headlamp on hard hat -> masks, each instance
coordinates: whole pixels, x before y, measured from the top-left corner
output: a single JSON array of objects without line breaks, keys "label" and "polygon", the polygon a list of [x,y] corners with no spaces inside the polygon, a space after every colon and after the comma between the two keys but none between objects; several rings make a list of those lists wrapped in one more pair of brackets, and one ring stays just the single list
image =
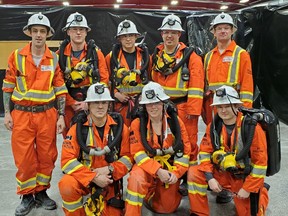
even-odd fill
[{"label": "headlamp on hard hat", "polygon": [[179,21],[175,19],[170,19],[170,18],[167,20],[168,21],[163,24],[162,25],[159,29],[160,29],[167,24],[170,26],[174,26],[176,23],[180,24],[181,27],[181,22],[179,22]]},{"label": "headlamp on hard hat", "polygon": [[122,29],[127,29],[131,27],[130,22],[126,21],[124,21],[121,26],[121,30],[117,33],[119,34],[124,30]]},{"label": "headlamp on hard hat", "polygon": [[238,97],[236,97],[232,95],[226,93],[226,89],[224,88],[219,88],[221,89],[217,89],[215,92],[216,96],[221,97],[227,96],[228,98],[231,97],[237,99],[241,99]]},{"label": "headlamp on hard hat", "polygon": [[156,97],[155,91],[152,89],[151,90],[147,90],[145,91],[145,95],[147,99],[152,99]]},{"label": "headlamp on hard hat", "polygon": [[103,85],[96,85],[95,88],[95,93],[99,94],[103,94],[105,89],[105,86]]},{"label": "headlamp on hard hat", "polygon": [[78,14],[75,14],[74,19],[76,22],[82,22],[83,20],[83,19],[82,15]]}]

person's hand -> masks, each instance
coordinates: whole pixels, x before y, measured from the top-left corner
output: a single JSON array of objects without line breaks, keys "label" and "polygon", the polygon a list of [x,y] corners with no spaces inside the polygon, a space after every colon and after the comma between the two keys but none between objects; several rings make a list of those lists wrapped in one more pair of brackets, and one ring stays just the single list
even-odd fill
[{"label": "person's hand", "polygon": [[213,178],[209,180],[208,183],[210,189],[214,192],[218,193],[222,191],[222,187],[219,183],[215,178]]},{"label": "person's hand", "polygon": [[161,182],[166,183],[168,183],[170,178],[170,174],[172,173],[168,173],[170,172],[164,169],[160,168],[159,168],[157,172],[156,173]]},{"label": "person's hand", "polygon": [[93,182],[100,187],[103,188],[107,187],[109,184],[113,183],[113,180],[111,179],[111,175],[102,175],[97,173],[97,175],[93,178],[92,182]]},{"label": "person's hand", "polygon": [[170,177],[167,183],[170,184],[175,184],[178,180],[178,179],[174,173],[169,172]]},{"label": "person's hand", "polygon": [[77,112],[83,110],[88,110],[88,106],[86,102],[80,101],[82,102],[77,101],[72,105],[71,105],[74,111]]},{"label": "person's hand", "polygon": [[239,199],[245,199],[249,197],[250,196],[250,192],[248,192],[242,188],[241,188],[236,195]]},{"label": "person's hand", "polygon": [[104,166],[104,167],[94,169],[93,171],[97,173],[97,174],[104,175],[109,175],[110,173],[108,166]]},{"label": "person's hand", "polygon": [[6,130],[12,131],[13,126],[13,122],[10,112],[5,113],[7,112],[5,112],[4,121],[4,126],[8,129]]},{"label": "person's hand", "polygon": [[115,95],[115,97],[122,103],[124,103],[128,102],[129,98],[129,96],[125,94],[120,92],[116,92]]},{"label": "person's hand", "polygon": [[57,133],[58,134],[59,134],[63,132],[66,126],[65,125],[64,116],[62,115],[60,115],[57,121],[56,127]]}]

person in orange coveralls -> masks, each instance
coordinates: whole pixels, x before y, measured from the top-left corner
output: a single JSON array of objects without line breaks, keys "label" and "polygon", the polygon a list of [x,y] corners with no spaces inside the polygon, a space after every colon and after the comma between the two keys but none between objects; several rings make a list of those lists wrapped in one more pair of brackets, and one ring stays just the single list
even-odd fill
[{"label": "person in orange coveralls", "polygon": [[106,61],[107,65],[110,70],[112,92],[116,102],[114,106],[114,110],[122,114],[125,124],[129,127],[136,111],[140,94],[144,84],[147,84],[148,78],[147,69],[149,65],[149,54],[148,49],[143,42],[137,45],[136,44],[136,40],[140,34],[137,30],[136,25],[132,21],[128,20],[123,20],[118,26],[117,33],[116,37],[119,43],[114,44],[112,51],[106,56]]},{"label": "person in orange coveralls", "polygon": [[187,48],[185,44],[178,41],[183,31],[180,18],[173,14],[167,16],[163,19],[162,26],[158,30],[160,29],[163,42],[157,46],[152,57],[152,66],[151,79],[155,82],[159,83],[164,88],[165,92],[177,106],[178,114],[181,119],[184,123],[186,127],[191,145],[191,151],[194,158],[190,158],[190,165],[195,165],[197,161],[198,146],[197,145],[198,121],[198,117],[200,116],[202,108],[203,91],[204,85],[204,74],[202,60],[194,51],[192,47]]},{"label": "person in orange coveralls", "polygon": [[[123,122],[121,115],[117,113],[109,114],[107,113],[110,101],[114,101],[110,95],[109,89],[103,84],[97,83],[91,85],[88,90],[86,101],[88,104],[89,115],[79,122],[71,127],[63,143],[62,150],[61,164],[62,170],[65,174],[59,182],[59,188],[63,201],[63,208],[66,215],[100,215],[112,216],[123,215],[124,202],[122,199],[122,179],[132,167],[132,157],[130,157],[129,138],[129,131]],[[91,197],[84,203],[83,197],[91,193]]]},{"label": "person in orange coveralls", "polygon": [[168,103],[169,96],[165,94],[163,89],[160,84],[154,82],[150,82],[143,87],[141,98],[139,104],[143,105],[143,110],[138,113],[139,117],[132,121],[130,129],[130,149],[136,163],[131,170],[128,180],[126,203],[126,210],[125,215],[130,216],[141,215],[141,208],[143,203],[151,210],[158,213],[173,213],[178,207],[182,197],[178,190],[181,176],[188,170],[191,149],[189,139],[183,122],[178,117],[175,108]]},{"label": "person in orange coveralls", "polygon": [[267,155],[267,145],[265,133],[259,124],[254,124],[255,132],[251,140],[251,144],[249,152],[244,155],[243,150],[245,150],[241,135],[243,127],[243,114],[237,110],[242,103],[237,92],[233,87],[227,86],[223,86],[215,90],[217,92],[214,94],[212,106],[215,106],[217,110],[214,120],[208,126],[204,137],[200,145],[200,149],[199,156],[200,164],[189,168],[188,175],[188,186],[191,216],[198,215],[209,215],[209,209],[207,195],[207,190],[208,186],[214,192],[218,193],[225,190],[229,189],[233,194],[234,201],[236,208],[237,215],[242,216],[247,216],[252,215],[250,207],[255,209],[255,205],[250,205],[250,199],[254,199],[254,194],[259,194],[258,210],[257,215],[265,215],[265,211],[268,205],[268,193],[269,185],[263,182],[266,174],[268,156]]},{"label": "person in orange coveralls", "polygon": [[232,17],[228,14],[222,12],[222,13],[216,16],[211,25],[210,29],[217,41],[217,46],[205,55],[204,66],[206,78],[205,79],[205,89],[202,118],[207,125],[212,121],[212,107],[210,106],[212,103],[214,91],[223,85],[226,85],[234,87],[240,95],[240,99],[245,107],[252,108],[253,98],[253,81],[251,61],[248,52],[238,46],[232,38],[232,35],[236,32],[237,28],[233,21]]},{"label": "person in orange coveralls", "polygon": [[70,39],[65,39],[62,43],[58,51],[59,57],[59,65],[64,74],[65,82],[68,89],[69,95],[67,95],[67,99],[65,111],[66,112],[65,119],[66,129],[63,133],[64,139],[70,127],[72,118],[75,114],[82,110],[87,110],[86,103],[83,102],[86,97],[88,87],[92,84],[98,82],[108,84],[109,80],[109,73],[106,65],[105,58],[102,52],[95,44],[94,40],[90,39],[88,43],[85,41],[87,34],[91,29],[88,25],[85,16],[77,12],[71,14],[67,19],[66,25],[62,30],[67,33]]},{"label": "person in orange coveralls", "polygon": [[[50,187],[50,183],[55,162],[57,157],[56,136],[56,132],[61,133],[65,127],[64,119],[65,111],[65,99],[67,92],[62,74],[58,64],[58,58],[56,54],[50,50],[46,44],[46,39],[54,34],[54,30],[50,25],[49,19],[41,13],[37,13],[30,17],[27,25],[23,28],[23,32],[28,36],[32,38],[31,42],[21,49],[17,49],[9,56],[8,63],[8,68],[3,83],[3,99],[5,112],[4,121],[5,127],[12,132],[12,150],[17,170],[16,176],[17,184],[17,194],[22,196],[21,204],[16,208],[15,215],[19,216],[28,214],[35,204],[41,205],[46,209],[51,210],[56,208],[56,203],[48,197],[46,190]],[[9,106],[10,100],[12,100],[14,107],[13,111]],[[54,106],[56,97],[57,101],[58,114]]]}]

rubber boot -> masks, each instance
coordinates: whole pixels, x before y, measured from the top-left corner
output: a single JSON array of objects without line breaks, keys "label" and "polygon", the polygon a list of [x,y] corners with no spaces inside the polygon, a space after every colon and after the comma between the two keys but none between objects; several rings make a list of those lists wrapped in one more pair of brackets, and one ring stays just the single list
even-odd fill
[{"label": "rubber boot", "polygon": [[36,204],[34,198],[32,194],[26,194],[28,195],[24,195],[22,196],[22,200],[21,202],[17,207],[15,211],[15,216],[24,216],[28,214],[35,205]]},{"label": "rubber boot", "polygon": [[216,203],[221,204],[228,203],[232,201],[233,197],[231,193],[232,192],[230,192],[226,190],[223,190],[217,194],[216,199]]},{"label": "rubber boot", "polygon": [[37,206],[41,206],[45,209],[48,210],[52,210],[57,208],[56,202],[50,198],[48,196],[46,192],[46,190],[42,190],[44,191],[41,191],[35,194],[35,200],[37,204]]}]

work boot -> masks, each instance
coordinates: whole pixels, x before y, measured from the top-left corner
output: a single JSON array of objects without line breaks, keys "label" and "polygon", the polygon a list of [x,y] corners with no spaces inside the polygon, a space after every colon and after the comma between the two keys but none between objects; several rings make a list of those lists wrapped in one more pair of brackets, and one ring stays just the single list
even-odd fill
[{"label": "work boot", "polygon": [[52,210],[57,208],[56,202],[50,198],[48,196],[46,192],[46,190],[42,190],[44,191],[41,191],[35,194],[35,200],[38,206],[42,206],[44,209],[48,210]]},{"label": "work boot", "polygon": [[179,190],[178,188],[179,193],[183,196],[187,196],[188,194],[188,187],[187,182],[185,182],[183,181],[179,186]]},{"label": "work boot", "polygon": [[22,196],[22,200],[21,202],[17,207],[15,211],[15,216],[24,216],[28,214],[35,205],[35,201],[33,195],[31,194],[26,194],[28,195],[24,195]]},{"label": "work boot", "polygon": [[228,203],[232,201],[233,197],[231,193],[232,192],[230,192],[226,190],[223,190],[217,194],[216,199],[216,203],[221,204]]}]

